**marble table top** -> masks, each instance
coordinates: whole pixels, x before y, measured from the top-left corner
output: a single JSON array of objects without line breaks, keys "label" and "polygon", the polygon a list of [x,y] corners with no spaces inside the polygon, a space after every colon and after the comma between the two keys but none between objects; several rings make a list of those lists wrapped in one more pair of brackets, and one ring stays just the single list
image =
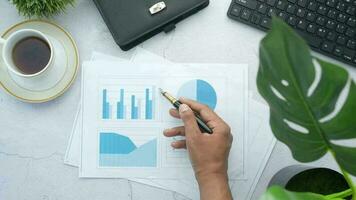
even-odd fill
[{"label": "marble table top", "polygon": [[[0,199],[8,200],[33,199],[40,200],[102,199],[139,200],[143,199],[168,200],[188,199],[183,196],[174,192],[160,189],[125,180],[108,180],[78,179],[78,168],[69,167],[63,164],[63,158],[80,98],[80,76],[72,86],[64,95],[57,99],[47,103],[36,105],[23,103],[6,94],[4,91],[0,91]],[[255,79],[258,66],[258,44],[264,33],[237,22],[228,19],[226,15],[230,0],[213,0],[207,8],[177,25],[177,29],[168,34],[162,33],[143,43],[140,47],[173,61],[187,63],[249,63],[249,88],[253,93],[256,99],[263,101],[258,95],[255,83]],[[93,50],[128,59],[134,51],[123,52],[116,45],[96,8],[91,0],[77,0],[74,8],[69,8],[66,12],[51,19],[69,31],[76,41],[80,52],[80,61],[89,60]],[[257,199],[265,189],[271,177],[280,169],[289,165],[296,164],[285,145],[278,143],[275,148],[254,193],[253,199]],[[4,32],[9,26],[24,20],[18,13],[14,6],[7,1],[0,1],[0,32]],[[331,158],[327,156],[321,160],[309,165],[336,167]],[[346,67],[355,78],[356,68]]]}]

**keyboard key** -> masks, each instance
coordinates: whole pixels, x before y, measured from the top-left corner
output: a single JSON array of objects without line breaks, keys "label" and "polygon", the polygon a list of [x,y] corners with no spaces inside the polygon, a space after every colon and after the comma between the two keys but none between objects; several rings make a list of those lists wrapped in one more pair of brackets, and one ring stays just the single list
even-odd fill
[{"label": "keyboard key", "polygon": [[291,3],[296,3],[298,1],[296,0],[287,0]]},{"label": "keyboard key", "polygon": [[290,4],[287,6],[287,10],[286,11],[291,14],[294,14],[296,9],[296,7],[294,5]]},{"label": "keyboard key", "polygon": [[350,17],[347,22],[348,25],[352,27],[355,27],[356,25],[356,18],[354,18]]},{"label": "keyboard key", "polygon": [[258,12],[262,14],[265,14],[267,10],[267,6],[264,4],[260,4],[260,6],[258,8]]},{"label": "keyboard key", "polygon": [[318,17],[316,21],[316,23],[322,26],[325,24],[326,20],[326,18],[322,17]]},{"label": "keyboard key", "polygon": [[270,17],[271,17],[277,13],[275,12],[277,12],[275,8],[270,8],[268,11],[267,15]]},{"label": "keyboard key", "polygon": [[315,2],[311,1],[310,3],[309,1],[308,8],[309,10],[316,11],[317,8],[317,4]]},{"label": "keyboard key", "polygon": [[331,41],[334,41],[336,38],[337,34],[333,32],[329,32],[327,36],[327,39]]},{"label": "keyboard key", "polygon": [[269,18],[263,18],[261,21],[260,25],[265,28],[269,28],[271,24],[271,19]]},{"label": "keyboard key", "polygon": [[306,19],[310,21],[314,21],[316,17],[317,16],[313,13],[308,13]]},{"label": "keyboard key", "polygon": [[327,13],[328,9],[326,6],[321,6],[323,5],[319,6],[318,11],[317,9],[317,13],[322,14],[320,15],[325,15]]},{"label": "keyboard key", "polygon": [[253,14],[251,18],[251,22],[255,24],[259,24],[260,22],[261,16],[256,14]]},{"label": "keyboard key", "polygon": [[257,5],[257,1],[253,0],[235,0],[236,3],[242,6],[252,9],[256,9]]},{"label": "keyboard key", "polygon": [[337,21],[342,22],[342,23],[346,21],[347,20],[347,16],[341,13],[340,13],[337,18]]},{"label": "keyboard key", "polygon": [[336,3],[336,0],[327,0],[326,3],[327,6],[331,7],[335,7]]},{"label": "keyboard key", "polygon": [[329,10],[329,11],[327,15],[328,17],[333,19],[336,18],[337,14],[337,11],[335,10]]},{"label": "keyboard key", "polygon": [[334,50],[333,54],[339,57],[340,56],[341,56],[343,52],[343,48],[339,46],[336,46]]},{"label": "keyboard key", "polygon": [[345,49],[344,48],[343,57],[343,58],[349,61],[353,61],[352,60],[355,56],[356,55],[356,51]]},{"label": "keyboard key", "polygon": [[311,33],[315,33],[316,31],[316,26],[312,24],[309,24],[307,28],[307,31]]},{"label": "keyboard key", "polygon": [[336,7],[336,9],[340,11],[344,11],[346,6],[346,4],[342,2],[339,2]]},{"label": "keyboard key", "polygon": [[277,2],[277,8],[283,10],[284,10],[287,5],[287,2],[280,0]]},{"label": "keyboard key", "polygon": [[335,29],[333,28],[337,25],[336,24],[334,21],[330,21],[330,20],[326,23],[326,27],[329,29]]},{"label": "keyboard key", "polygon": [[306,12],[304,9],[298,8],[300,9],[297,9],[296,15],[299,17],[304,17]]},{"label": "keyboard key", "polygon": [[327,32],[326,31],[324,28],[318,28],[317,33],[318,36],[321,37],[325,37]]},{"label": "keyboard key", "polygon": [[248,21],[251,15],[251,11],[247,9],[243,9],[243,10],[241,14],[241,18],[247,21]]},{"label": "keyboard key", "polygon": [[336,32],[340,33],[344,33],[346,28],[345,25],[341,24],[338,24],[336,27]]},{"label": "keyboard key", "polygon": [[355,33],[355,30],[350,28],[348,28],[345,34],[346,35],[350,37],[354,37]]},{"label": "keyboard key", "polygon": [[285,21],[287,18],[287,14],[283,12],[280,12],[278,15],[279,17]]},{"label": "keyboard key", "polygon": [[346,46],[351,49],[356,49],[356,41],[354,40],[350,40],[348,41]]},{"label": "keyboard key", "polygon": [[240,13],[242,9],[240,6],[238,6],[234,5],[231,10],[231,14],[237,17],[239,17]]},{"label": "keyboard key", "polygon": [[356,13],[356,7],[348,7],[346,11],[347,14],[351,15],[355,15]]},{"label": "keyboard key", "polygon": [[297,22],[297,20],[294,16],[290,16],[288,19],[288,24],[289,24],[293,26],[295,26]]},{"label": "keyboard key", "polygon": [[297,26],[298,28],[303,30],[307,28],[307,24],[305,20],[299,20]]},{"label": "keyboard key", "polygon": [[305,7],[308,1],[309,0],[299,0],[298,3],[299,6]]},{"label": "keyboard key", "polygon": [[346,43],[346,38],[343,36],[338,36],[336,42],[341,45],[345,45]]},{"label": "keyboard key", "polygon": [[331,53],[332,52],[334,48],[334,44],[333,44],[329,42],[325,42],[321,45],[321,49],[324,51]]},{"label": "keyboard key", "polygon": [[267,0],[267,4],[271,6],[274,6],[276,2],[276,0]]}]

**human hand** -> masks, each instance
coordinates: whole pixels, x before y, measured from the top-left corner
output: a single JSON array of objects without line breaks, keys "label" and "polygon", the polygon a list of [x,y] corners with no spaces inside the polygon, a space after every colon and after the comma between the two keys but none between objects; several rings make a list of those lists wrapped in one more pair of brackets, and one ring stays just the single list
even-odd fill
[{"label": "human hand", "polygon": [[[164,135],[168,137],[181,136],[185,136],[186,140],[175,141],[171,144],[173,148],[179,149],[184,148],[188,150],[191,161],[198,183],[201,183],[213,177],[222,177],[223,179],[227,179],[228,158],[232,142],[232,137],[230,127],[213,111],[207,106],[191,100],[185,99],[179,99],[183,103],[180,107],[178,112],[176,109],[171,109],[170,113],[173,117],[182,119],[184,123],[184,126],[172,128],[164,131]],[[202,133],[197,124],[194,114],[192,110],[198,113],[207,124],[213,131],[213,134]]]}]

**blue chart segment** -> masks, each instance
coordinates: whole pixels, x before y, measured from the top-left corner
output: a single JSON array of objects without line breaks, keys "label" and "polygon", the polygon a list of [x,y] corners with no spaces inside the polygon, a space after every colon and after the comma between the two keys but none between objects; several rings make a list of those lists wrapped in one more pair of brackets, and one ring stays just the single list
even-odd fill
[{"label": "blue chart segment", "polygon": [[124,135],[116,133],[108,132],[100,132],[99,162],[99,166],[104,167],[157,167],[157,139],[152,139],[148,141],[140,146],[136,146],[130,138]]},{"label": "blue chart segment", "polygon": [[178,97],[184,97],[195,100],[201,103],[208,105],[211,109],[215,109],[217,104],[217,95],[215,90],[211,84],[210,84],[206,81],[199,79],[195,79],[197,80],[192,80],[187,82],[181,86],[178,92]]},{"label": "blue chart segment", "polygon": [[112,106],[109,104],[107,95],[107,91],[105,88],[103,91],[103,101],[102,105],[103,109],[102,107],[103,112],[102,115],[103,119],[109,119],[111,118],[111,114]]},{"label": "blue chart segment", "polygon": [[124,112],[125,108],[124,101],[124,89],[120,89],[120,97],[118,102],[117,103],[117,119],[124,119]]},{"label": "blue chart segment", "polygon": [[153,86],[148,87],[140,86],[128,86],[124,87],[120,87],[113,89],[108,89],[106,88],[102,89],[102,119],[107,120],[107,119],[126,120],[153,120],[155,116],[154,114],[155,112],[155,87]]}]

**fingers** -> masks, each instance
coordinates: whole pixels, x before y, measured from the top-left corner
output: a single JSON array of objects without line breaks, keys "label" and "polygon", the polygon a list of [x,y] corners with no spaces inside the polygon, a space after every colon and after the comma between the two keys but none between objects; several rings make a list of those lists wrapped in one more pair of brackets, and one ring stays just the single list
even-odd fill
[{"label": "fingers", "polygon": [[183,136],[185,136],[185,129],[182,125],[181,127],[177,127],[165,130],[163,134],[167,137]]},{"label": "fingers", "polygon": [[179,101],[180,101],[184,104],[188,105],[191,109],[199,113],[199,114],[203,119],[203,120],[207,122],[215,120],[220,120],[220,117],[213,111],[207,106],[203,104],[196,102],[196,101],[184,98],[180,98]]},{"label": "fingers", "polygon": [[180,119],[179,113],[177,109],[173,109],[173,108],[169,110],[169,113],[172,117]]},{"label": "fingers", "polygon": [[186,141],[184,140],[179,140],[172,142],[171,145],[173,148],[178,149],[184,149],[182,148],[186,149]]},{"label": "fingers", "polygon": [[179,108],[179,114],[184,124],[185,129],[185,133],[188,137],[194,134],[199,133],[200,133],[200,129],[199,128],[194,114],[192,110],[188,105],[184,104],[181,104]]},{"label": "fingers", "polygon": [[[170,129],[165,130],[164,133],[165,136],[168,137],[185,136],[185,129],[182,125],[181,127],[177,127]],[[180,149],[185,148],[186,150],[186,141],[184,140],[178,140],[171,143],[171,146],[176,149]]]}]

